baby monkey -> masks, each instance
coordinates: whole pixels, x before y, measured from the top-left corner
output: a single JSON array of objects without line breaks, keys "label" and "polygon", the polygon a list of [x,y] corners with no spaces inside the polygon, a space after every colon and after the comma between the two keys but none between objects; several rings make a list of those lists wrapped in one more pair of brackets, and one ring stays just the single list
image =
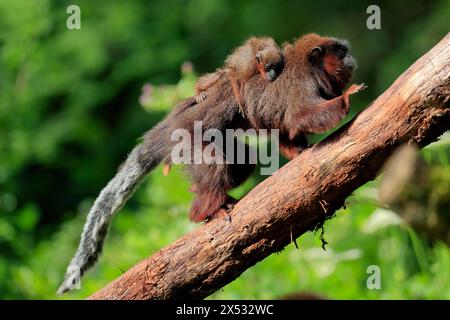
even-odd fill
[{"label": "baby monkey", "polygon": [[218,69],[216,72],[207,74],[200,77],[196,85],[196,92],[201,98],[197,100],[202,100],[206,99],[206,95],[205,91],[216,83],[221,77],[226,76],[231,83],[234,96],[242,111],[243,105],[243,89],[245,84],[250,78],[259,73],[263,78],[269,81],[275,80],[282,70],[284,65],[284,58],[281,50],[272,38],[268,37],[251,37],[244,42],[241,46],[236,49],[228,56],[222,69]]}]

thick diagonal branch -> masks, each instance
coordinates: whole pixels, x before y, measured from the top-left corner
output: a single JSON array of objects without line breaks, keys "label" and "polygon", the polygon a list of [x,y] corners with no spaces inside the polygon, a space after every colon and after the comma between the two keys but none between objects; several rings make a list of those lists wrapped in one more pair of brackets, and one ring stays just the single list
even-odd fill
[{"label": "thick diagonal branch", "polygon": [[443,40],[416,62],[397,79],[393,85],[353,120],[327,139],[304,152],[256,187],[237,204],[231,214],[231,222],[225,219],[217,219],[205,224],[137,264],[106,287],[89,298],[96,299],[155,299],[204,298],[233,280],[247,269],[271,254],[280,250],[290,243],[292,234],[295,239],[315,226],[342,206],[346,198],[357,188],[376,177],[382,165],[396,147],[403,143],[414,142],[422,147],[437,139],[441,134],[450,128],[450,33]]}]

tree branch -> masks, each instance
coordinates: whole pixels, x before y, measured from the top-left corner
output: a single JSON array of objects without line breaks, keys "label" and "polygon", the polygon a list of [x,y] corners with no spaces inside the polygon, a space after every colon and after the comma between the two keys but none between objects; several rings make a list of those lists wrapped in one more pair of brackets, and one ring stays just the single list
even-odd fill
[{"label": "tree branch", "polygon": [[294,239],[318,225],[343,205],[346,198],[357,188],[376,177],[380,168],[396,147],[407,142],[414,142],[422,147],[434,141],[444,132],[450,128],[450,32],[445,38],[401,75],[389,89],[348,124],[320,143],[308,149],[257,186],[236,205],[231,214],[232,220],[217,219],[203,225],[142,261],[100,291],[92,295],[90,299],[192,299],[204,298],[233,280],[247,269],[271,254],[281,250]]}]

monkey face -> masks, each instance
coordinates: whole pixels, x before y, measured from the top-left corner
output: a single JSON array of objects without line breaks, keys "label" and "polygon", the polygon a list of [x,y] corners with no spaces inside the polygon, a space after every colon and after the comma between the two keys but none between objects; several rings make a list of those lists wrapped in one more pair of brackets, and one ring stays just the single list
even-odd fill
[{"label": "monkey face", "polygon": [[355,59],[348,53],[349,45],[347,41],[333,38],[328,44],[326,48],[328,52],[324,60],[324,69],[331,75],[335,77],[337,81],[340,85],[341,89],[348,83],[352,75],[353,70],[357,67]]},{"label": "monkey face", "polygon": [[264,69],[268,80],[270,81],[274,81],[282,71],[284,66],[284,59],[281,57],[278,61],[272,62],[268,62],[264,64]]},{"label": "monkey face", "polygon": [[347,41],[333,38],[326,38],[326,40],[321,44],[312,48],[309,58],[312,64],[325,72],[326,76],[330,78],[331,82],[336,85],[341,90],[347,85],[350,80],[352,73],[357,67],[355,59],[348,53],[349,45]]},{"label": "monkey face", "polygon": [[260,51],[256,54],[257,68],[265,80],[274,81],[282,71],[284,66],[284,58],[282,52],[276,48],[272,47]]}]

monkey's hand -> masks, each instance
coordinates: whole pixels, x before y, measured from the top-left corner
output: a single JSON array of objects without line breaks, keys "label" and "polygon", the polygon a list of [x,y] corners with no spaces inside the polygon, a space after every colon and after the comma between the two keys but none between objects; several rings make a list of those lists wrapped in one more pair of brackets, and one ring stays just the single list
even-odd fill
[{"label": "monkey's hand", "polygon": [[358,85],[352,84],[341,96],[328,100],[322,99],[310,104],[299,107],[296,114],[292,117],[291,123],[288,127],[289,139],[293,139],[300,133],[323,133],[333,128],[346,116],[349,111],[350,104],[349,97],[353,94],[363,90],[367,87],[363,84]]},{"label": "monkey's hand", "polygon": [[346,112],[348,112],[350,104],[350,103],[349,99],[350,95],[357,93],[367,88],[367,86],[363,83],[359,85],[355,84],[353,84],[343,93],[344,105]]},{"label": "monkey's hand", "polygon": [[206,92],[202,91],[204,92],[200,92],[197,96],[196,94],[195,99],[196,104],[197,104],[205,100],[206,100],[207,96]]},{"label": "monkey's hand", "polygon": [[359,92],[366,89],[368,87],[363,83],[359,85],[355,84],[352,84],[345,92],[345,93],[343,94],[348,96]]}]

